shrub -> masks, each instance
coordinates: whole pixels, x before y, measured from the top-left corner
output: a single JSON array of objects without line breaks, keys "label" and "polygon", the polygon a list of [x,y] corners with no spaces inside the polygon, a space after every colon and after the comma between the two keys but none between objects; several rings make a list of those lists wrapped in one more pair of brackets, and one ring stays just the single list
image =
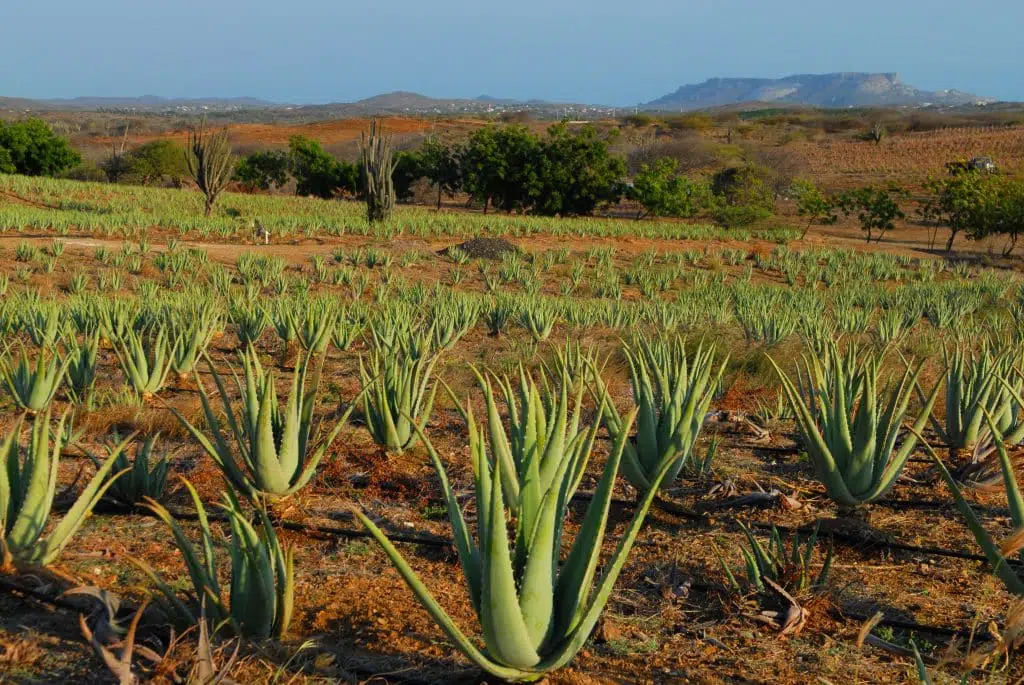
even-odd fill
[{"label": "shrub", "polygon": [[[650,166],[645,164],[635,178],[629,194],[630,198],[640,203],[648,215],[655,216],[692,217],[702,210],[708,203],[710,192],[706,183],[695,182],[677,172],[677,160],[665,158],[659,160]],[[642,218],[644,212],[639,212],[637,219]]]},{"label": "shrub", "polygon": [[[90,182],[106,182],[108,179],[107,173],[96,164],[89,162],[84,162],[78,165],[60,172],[57,177],[72,180]],[[0,173],[13,173],[13,169],[9,172],[5,172],[2,158],[6,150],[0,150]]]},{"label": "shrub", "polygon": [[170,140],[155,140],[132,149],[126,157],[122,180],[141,185],[159,184],[167,181],[178,186],[189,173],[185,161],[185,150],[178,144]]},{"label": "shrub", "polygon": [[14,173],[33,176],[45,175],[52,176],[81,163],[81,156],[71,148],[67,140],[56,135],[42,119],[33,118],[4,125],[0,122],[0,149],[6,150],[6,155],[0,155],[0,170],[13,168]]},{"label": "shrub", "polygon": [[770,169],[759,165],[749,164],[741,166],[729,167],[718,172],[712,177],[711,186],[712,192],[726,203],[735,206],[751,206],[773,211],[775,206],[774,175]]},{"label": "shrub", "polygon": [[256,152],[241,159],[235,170],[235,179],[248,191],[262,190],[266,191],[272,188],[279,188],[287,183],[292,167],[292,157],[286,152],[278,150]]},{"label": "shrub", "polygon": [[359,172],[355,165],[336,159],[324,150],[318,142],[301,136],[292,136],[289,141],[293,177],[297,181],[296,195],[313,195],[327,200],[342,192],[356,193],[359,183]]}]

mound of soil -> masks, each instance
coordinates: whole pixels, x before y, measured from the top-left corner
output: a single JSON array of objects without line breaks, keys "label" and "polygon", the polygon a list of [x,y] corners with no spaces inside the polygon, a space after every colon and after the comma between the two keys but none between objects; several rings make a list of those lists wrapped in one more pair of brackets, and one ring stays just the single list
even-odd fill
[{"label": "mound of soil", "polygon": [[[505,254],[510,252],[517,253],[521,250],[514,244],[504,239],[489,237],[476,237],[456,246],[467,254],[472,259],[480,258],[498,260]],[[443,256],[447,256],[448,252],[451,248],[446,248],[438,253]]]}]

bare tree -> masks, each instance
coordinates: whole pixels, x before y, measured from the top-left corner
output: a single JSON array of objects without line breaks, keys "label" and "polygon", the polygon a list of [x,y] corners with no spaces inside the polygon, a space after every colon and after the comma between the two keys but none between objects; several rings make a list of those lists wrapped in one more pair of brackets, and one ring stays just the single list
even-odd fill
[{"label": "bare tree", "polygon": [[635,147],[627,153],[627,166],[631,174],[637,173],[643,165],[652,165],[660,159],[667,158],[676,160],[678,172],[688,174],[714,165],[717,159],[713,145],[706,139],[695,133],[689,133],[678,136],[659,136],[648,134],[640,138]]},{"label": "bare tree", "polygon": [[189,173],[205,197],[204,215],[209,216],[218,196],[224,189],[232,177],[234,166],[234,160],[226,129],[213,133],[206,132],[206,122],[204,118],[199,128],[191,127],[189,145],[186,151],[186,162]]}]

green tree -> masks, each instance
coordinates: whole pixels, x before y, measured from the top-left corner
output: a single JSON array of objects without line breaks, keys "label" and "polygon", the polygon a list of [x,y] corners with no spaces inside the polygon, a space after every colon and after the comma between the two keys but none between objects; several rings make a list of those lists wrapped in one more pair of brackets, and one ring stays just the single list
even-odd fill
[{"label": "green tree", "polygon": [[292,172],[297,184],[296,195],[313,195],[325,199],[329,199],[342,192],[357,193],[359,186],[359,172],[357,166],[336,159],[324,150],[318,142],[302,136],[292,136],[288,142],[292,161]]},{"label": "green tree", "polygon": [[421,170],[423,174],[437,189],[437,209],[441,208],[442,194],[447,194],[451,197],[462,188],[462,172],[460,161],[463,152],[458,146],[444,144],[437,137],[433,136],[427,139],[419,151]]},{"label": "green tree", "polygon": [[710,205],[715,220],[721,225],[728,227],[745,226],[770,217],[774,211],[776,198],[775,185],[775,174],[768,168],[753,163],[719,170],[711,179],[712,201]]},{"label": "green tree", "polygon": [[798,180],[793,183],[791,190],[796,203],[798,214],[807,218],[807,223],[801,236],[801,240],[804,239],[812,224],[816,222],[827,225],[835,223],[838,219],[834,204],[811,180]]},{"label": "green tree", "polygon": [[954,242],[957,235],[964,232],[978,236],[989,232],[987,224],[992,215],[986,211],[986,196],[989,191],[991,177],[987,174],[965,168],[952,170],[948,177],[930,180],[925,186],[934,194],[925,204],[921,211],[922,217],[939,225],[948,227],[950,231],[946,246],[946,252],[952,252]]},{"label": "green tree", "polygon": [[329,199],[340,193],[358,194],[360,183],[360,173],[357,165],[337,159],[324,150],[318,142],[297,134],[289,139],[289,152],[291,160],[291,172],[296,181],[296,195],[309,195]]},{"label": "green tree", "polygon": [[1002,177],[993,180],[991,184],[991,190],[986,198],[986,204],[990,218],[987,226],[991,232],[1008,237],[1007,246],[1001,254],[1008,258],[1017,246],[1017,242],[1024,230],[1024,179]]},{"label": "green tree", "polygon": [[81,163],[81,157],[70,145],[67,140],[56,135],[42,119],[32,118],[8,124],[0,123],[0,148],[5,149],[8,153],[0,159],[0,166],[7,168],[13,167],[15,173],[32,176],[52,176]]},{"label": "green tree", "polygon": [[185,152],[181,146],[171,140],[155,140],[134,148],[126,155],[125,170],[121,175],[123,180],[142,185],[148,185],[168,179],[178,182],[189,174],[185,161]]},{"label": "green tree", "polygon": [[564,122],[549,127],[547,139],[543,140],[536,151],[538,158],[535,164],[536,185],[531,188],[529,203],[535,213],[545,215],[589,215],[600,205],[618,202],[622,195],[622,179],[626,171],[625,160],[610,154],[607,141],[600,139],[595,128],[587,126],[574,134]]},{"label": "green tree", "polygon": [[510,125],[501,127],[489,126],[474,132],[470,137],[462,157],[464,188],[475,199],[483,203],[485,214],[491,205],[508,212],[529,208],[540,187],[539,167],[541,142],[522,125]]},{"label": "green tree", "polygon": [[236,168],[235,173],[235,178],[249,193],[258,190],[266,191],[284,186],[288,181],[292,166],[292,156],[287,152],[280,150],[270,150],[253,153],[241,159]]},{"label": "green tree", "polygon": [[880,242],[885,232],[894,228],[896,220],[905,218],[898,201],[906,196],[906,192],[896,186],[868,186],[843,193],[837,200],[837,206],[847,216],[856,213],[869,243],[877,232],[876,242]]},{"label": "green tree", "polygon": [[421,154],[419,151],[401,151],[394,154],[394,167],[392,175],[392,180],[397,200],[404,201],[411,199],[413,194],[412,187],[414,183],[425,176]]},{"label": "green tree", "polygon": [[693,217],[708,205],[710,190],[707,184],[693,181],[684,175],[677,173],[679,161],[669,158],[661,158],[651,165],[643,164],[639,173],[635,177],[629,194],[630,198],[639,203],[642,208],[637,215],[638,220],[646,215],[658,216]]},{"label": "green tree", "polygon": [[5,148],[0,147],[0,173],[7,174],[15,174],[17,170],[12,157],[10,151]]}]

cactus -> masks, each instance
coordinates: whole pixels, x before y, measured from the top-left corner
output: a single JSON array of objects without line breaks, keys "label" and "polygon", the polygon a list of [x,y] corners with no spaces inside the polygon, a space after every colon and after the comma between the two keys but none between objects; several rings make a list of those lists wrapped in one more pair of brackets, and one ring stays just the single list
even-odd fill
[{"label": "cactus", "polygon": [[206,130],[205,118],[199,128],[192,128],[190,132],[189,145],[186,151],[186,163],[190,175],[205,197],[204,214],[209,217],[218,196],[224,189],[233,176],[234,160],[226,129],[209,135]]},{"label": "cactus", "polygon": [[373,120],[370,125],[369,135],[363,134],[360,143],[361,157],[364,176],[367,218],[370,223],[390,220],[396,202],[396,195],[392,177],[394,166],[391,136],[378,132],[377,121]]}]

